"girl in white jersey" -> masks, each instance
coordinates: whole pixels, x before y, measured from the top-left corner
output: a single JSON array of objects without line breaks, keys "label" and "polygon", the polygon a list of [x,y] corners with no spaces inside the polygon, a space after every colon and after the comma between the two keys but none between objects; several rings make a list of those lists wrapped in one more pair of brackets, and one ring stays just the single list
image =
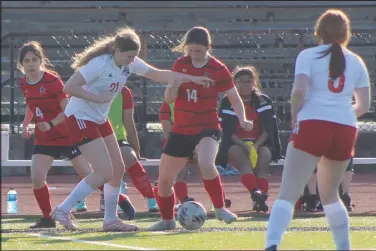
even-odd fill
[{"label": "girl in white jersey", "polygon": [[[337,250],[350,250],[348,212],[339,198],[338,189],[343,174],[352,156],[357,133],[356,122],[358,117],[367,112],[370,106],[370,85],[367,69],[361,58],[346,48],[350,37],[350,22],[345,13],[339,10],[328,10],[320,16],[315,27],[315,35],[319,43],[319,46],[305,50],[299,54],[296,62],[294,86],[291,97],[291,109],[293,125],[293,133],[287,150],[280,191],[278,197],[273,206],[267,230],[266,250],[276,250],[280,243],[283,234],[292,218],[295,203],[316,166],[318,167],[318,185],[321,202],[336,245]],[[353,95],[356,103],[352,105]]]},{"label": "girl in white jersey", "polygon": [[125,168],[119,147],[111,125],[108,119],[108,114],[112,101],[123,88],[129,75],[133,73],[163,83],[176,82],[180,83],[190,81],[206,86],[212,82],[210,78],[193,76],[166,70],[159,70],[149,65],[137,56],[140,51],[141,45],[140,38],[130,27],[118,31],[116,35],[104,37],[96,42],[75,58],[72,68],[77,70],[65,85],[64,91],[72,96],[65,110],[66,118],[73,143],[78,145],[80,150],[90,163],[94,172],[81,181],[63,203],[54,209],[52,216],[68,229],[77,229],[76,223],[70,212],[73,207],[88,196],[100,186],[104,184],[105,213],[103,227],[103,231],[129,231],[138,230],[137,226],[123,223],[117,216],[117,207],[121,182]]}]

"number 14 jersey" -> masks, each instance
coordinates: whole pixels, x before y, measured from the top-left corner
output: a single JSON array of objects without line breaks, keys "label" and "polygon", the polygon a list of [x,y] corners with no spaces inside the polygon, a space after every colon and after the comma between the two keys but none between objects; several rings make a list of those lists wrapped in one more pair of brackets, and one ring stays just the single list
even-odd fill
[{"label": "number 14 jersey", "polygon": [[221,129],[218,117],[217,104],[217,98],[219,93],[227,91],[233,88],[234,84],[230,73],[227,67],[217,59],[213,57],[210,58],[206,65],[200,68],[194,67],[189,56],[185,56],[176,60],[172,70],[178,72],[196,76],[206,76],[214,80],[214,85],[208,88],[192,83],[184,83],[180,86],[177,98],[176,97],[174,108],[174,122],[171,131],[175,133],[190,135],[195,135],[206,129]]}]

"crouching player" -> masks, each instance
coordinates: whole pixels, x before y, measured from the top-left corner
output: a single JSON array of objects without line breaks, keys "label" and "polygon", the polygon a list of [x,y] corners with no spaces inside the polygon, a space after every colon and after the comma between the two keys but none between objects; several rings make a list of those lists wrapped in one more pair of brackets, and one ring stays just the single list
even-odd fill
[{"label": "crouching player", "polygon": [[253,66],[247,66],[234,69],[233,78],[244,105],[247,119],[253,121],[254,126],[251,131],[244,130],[240,125],[236,114],[232,108],[228,98],[225,96],[222,100],[220,106],[220,114],[223,131],[222,141],[217,158],[217,164],[223,164],[228,163],[240,171],[241,175],[241,181],[245,188],[251,193],[251,197],[253,201],[253,210],[268,212],[268,207],[265,202],[268,197],[268,182],[267,177],[269,173],[269,165],[272,160],[277,161],[280,157],[280,143],[275,115],[270,98],[260,92],[260,87],[259,74]]}]

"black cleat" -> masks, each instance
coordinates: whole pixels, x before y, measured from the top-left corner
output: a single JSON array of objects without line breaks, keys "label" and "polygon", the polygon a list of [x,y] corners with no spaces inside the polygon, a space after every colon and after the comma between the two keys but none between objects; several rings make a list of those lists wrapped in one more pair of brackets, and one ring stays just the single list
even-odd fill
[{"label": "black cleat", "polygon": [[258,189],[255,189],[255,190],[251,192],[251,197],[254,202],[253,209],[254,210],[258,212],[263,211],[263,212],[267,212],[268,210],[268,206],[266,205],[266,201],[268,197],[268,194]]},{"label": "black cleat", "polygon": [[303,199],[303,209],[306,211],[313,212],[317,211],[317,208],[319,201],[318,195],[314,194],[310,194],[303,196],[302,201]]},{"label": "black cleat", "polygon": [[183,200],[182,204],[186,202],[193,201],[195,201],[195,199],[190,197],[187,197]]},{"label": "black cleat", "polygon": [[225,199],[225,208],[230,208],[231,207],[232,201],[229,199]]},{"label": "black cleat", "polygon": [[135,208],[132,204],[128,198],[127,200],[126,200],[119,204],[119,206],[123,211],[124,215],[127,220],[134,220],[135,218],[136,212]]},{"label": "black cleat", "polygon": [[54,219],[48,218],[43,217],[40,219],[35,223],[30,226],[30,229],[47,228],[56,228],[56,223]]},{"label": "black cleat", "polygon": [[346,193],[342,195],[341,198],[341,199],[345,206],[348,212],[352,212],[353,211],[353,207],[356,205],[351,204],[351,196],[350,198],[349,194]]},{"label": "black cleat", "polygon": [[275,245],[273,245],[265,249],[265,251],[277,251],[277,246]]}]

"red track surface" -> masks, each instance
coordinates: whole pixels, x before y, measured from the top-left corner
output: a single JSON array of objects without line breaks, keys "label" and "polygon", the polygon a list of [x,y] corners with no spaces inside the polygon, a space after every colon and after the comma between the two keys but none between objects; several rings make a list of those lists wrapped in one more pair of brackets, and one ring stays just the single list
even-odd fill
[{"label": "red track surface", "polygon": [[[376,214],[376,173],[369,173],[365,174],[354,174],[353,181],[351,189],[352,203],[356,205],[353,214]],[[39,215],[40,211],[36,202],[31,187],[30,177],[25,176],[3,177],[1,186],[2,190],[1,207],[3,215],[6,211],[6,197],[7,193],[11,187],[15,187],[18,194],[19,204],[19,214],[24,215]],[[239,181],[239,176],[233,177],[222,177],[226,197],[232,200],[231,212],[249,211],[251,205],[251,199],[249,194]],[[51,190],[51,196],[52,206],[54,207],[63,201],[76,185],[79,180],[77,176],[59,175],[48,177],[48,183]],[[210,209],[211,203],[208,196],[203,187],[201,180],[195,176],[189,176],[188,187],[189,185],[189,194],[204,205],[208,211]],[[146,200],[142,198],[138,191],[132,185],[127,178],[128,187],[128,194],[138,212],[144,212],[147,210],[146,205]],[[278,192],[281,178],[280,174],[269,175],[270,187],[268,203],[271,206]],[[95,192],[87,199],[89,212],[99,211],[99,202],[100,204],[99,192]],[[151,177],[152,181],[156,180],[156,177]]]}]

